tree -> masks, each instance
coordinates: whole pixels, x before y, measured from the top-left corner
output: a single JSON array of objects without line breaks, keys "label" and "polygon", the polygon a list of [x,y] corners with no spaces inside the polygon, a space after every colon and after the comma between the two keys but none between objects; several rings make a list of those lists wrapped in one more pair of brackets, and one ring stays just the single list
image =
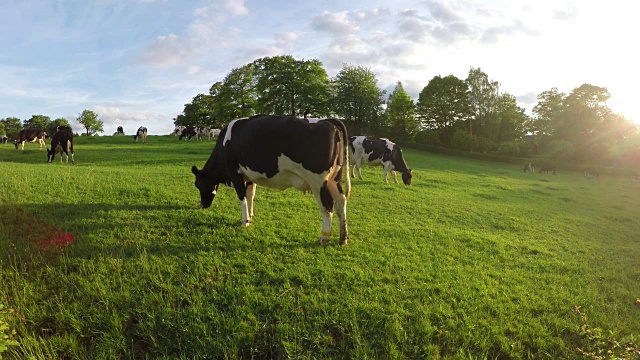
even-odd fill
[{"label": "tree", "polygon": [[191,126],[195,127],[200,126],[209,126],[212,121],[213,107],[213,98],[211,95],[203,94],[199,94],[194,97],[190,103],[184,105],[183,114],[177,116],[175,123],[175,125],[186,126]]},{"label": "tree", "polygon": [[210,89],[210,95],[213,99],[212,112],[213,121],[210,125],[216,127],[221,127],[233,119],[250,116],[255,114],[257,95],[255,91],[254,68],[251,64],[242,67],[233,69],[225,78],[222,83],[215,83]]},{"label": "tree", "polygon": [[469,100],[468,85],[462,80],[452,75],[442,77],[438,75],[431,79],[427,85],[422,90],[419,95],[418,103],[416,105],[416,114],[422,129],[435,129],[439,135],[439,142],[445,145],[450,144],[451,137],[453,133],[454,126],[468,119],[471,108]]},{"label": "tree", "polygon": [[482,72],[480,68],[471,68],[465,81],[469,87],[469,99],[471,106],[473,116],[469,118],[469,132],[472,136],[474,132],[473,126],[474,122],[482,124],[483,117],[491,113],[496,109],[499,92],[499,83],[496,81],[491,81],[486,73]]},{"label": "tree", "polygon": [[558,123],[561,116],[564,110],[564,101],[566,97],[566,94],[559,92],[555,87],[543,92],[537,96],[538,102],[534,107],[532,111],[534,115],[528,130],[533,134],[537,136],[552,135],[554,132],[553,125]]},{"label": "tree", "polygon": [[50,117],[42,115],[32,115],[32,117],[28,120],[24,121],[24,128],[33,128],[40,129],[46,131],[51,123]]},{"label": "tree", "polygon": [[19,118],[13,117],[9,117],[7,118],[2,120],[1,122],[3,123],[6,134],[10,139],[15,137],[23,128],[22,122]]},{"label": "tree", "polygon": [[98,119],[98,115],[94,112],[90,110],[85,109],[76,120],[85,128],[87,137],[92,135],[103,131],[103,122]]},{"label": "tree", "polygon": [[378,88],[376,76],[369,68],[344,64],[332,82],[334,98],[332,102],[334,110],[338,116],[344,119],[345,123],[354,134],[360,134],[371,131],[376,132],[382,127],[380,114],[382,110],[384,91]]},{"label": "tree", "polygon": [[404,89],[401,82],[398,81],[394,90],[389,97],[387,104],[387,111],[388,121],[390,122],[392,135],[400,139],[409,139],[418,131],[418,123],[415,117],[414,103]]},{"label": "tree", "polygon": [[45,131],[51,136],[56,133],[58,125],[59,126],[66,126],[72,129],[72,128],[68,120],[64,118],[58,118],[54,120],[53,120]]},{"label": "tree", "polygon": [[326,72],[322,67],[322,63],[318,60],[298,61],[290,56],[278,56],[258,59],[252,63],[256,78],[255,90],[259,95],[256,102],[256,113],[279,114],[297,116],[306,116],[310,114],[317,116],[325,116],[329,114],[330,85]]}]

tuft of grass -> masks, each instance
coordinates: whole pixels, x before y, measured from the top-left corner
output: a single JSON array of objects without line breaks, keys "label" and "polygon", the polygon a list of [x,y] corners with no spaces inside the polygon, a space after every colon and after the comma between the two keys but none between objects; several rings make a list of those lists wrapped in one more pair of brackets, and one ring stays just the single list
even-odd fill
[{"label": "tuft of grass", "polygon": [[[332,241],[326,248],[315,245],[322,222],[313,196],[293,190],[280,191],[258,187],[254,222],[248,229],[240,225],[240,207],[233,188],[221,187],[211,209],[198,209],[199,195],[193,184],[192,165],[203,166],[214,143],[178,141],[174,136],[149,136],[147,144],[134,143],[130,137],[77,138],[75,143],[77,164],[46,164],[44,151],[28,143],[24,152],[9,146],[0,146],[0,215],[12,213],[17,206],[36,219],[76,236],[74,242],[62,251],[49,251],[36,246],[32,235],[17,235],[4,224],[0,229],[0,303],[13,311],[0,317],[19,344],[4,350],[8,358],[326,358],[583,358],[612,334],[621,344],[640,335],[638,296],[640,241],[640,188],[629,180],[620,178],[585,179],[581,174],[523,174],[519,166],[448,157],[406,149],[404,155],[414,174],[412,186],[383,184],[380,167],[362,168],[363,180],[353,179],[347,214],[351,239],[347,247],[337,246],[338,226],[334,224]],[[573,313],[577,303],[589,317],[589,328],[603,331],[590,336],[581,327],[586,323]]]}]

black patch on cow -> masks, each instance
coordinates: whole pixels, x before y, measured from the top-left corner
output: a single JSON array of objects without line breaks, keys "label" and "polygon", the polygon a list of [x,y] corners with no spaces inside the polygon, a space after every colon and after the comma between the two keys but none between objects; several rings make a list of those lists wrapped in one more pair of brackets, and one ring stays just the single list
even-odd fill
[{"label": "black patch on cow", "polygon": [[[231,128],[231,144],[225,144],[225,151],[232,153],[239,162],[240,166],[247,167],[254,171],[264,174],[270,178],[278,173],[278,159],[282,154],[314,173],[319,174],[330,168],[338,150],[336,144],[327,143],[326,139],[328,136],[339,139],[339,131],[331,122],[325,121],[310,123],[293,117],[258,115],[253,117],[236,121]],[[225,136],[221,133],[219,138],[224,140]]]},{"label": "black patch on cow", "polygon": [[334,203],[333,197],[332,197],[330,192],[327,186],[327,182],[325,181],[320,190],[320,195],[321,201],[324,207],[328,212],[332,212],[333,211]]},{"label": "black patch on cow", "polygon": [[186,127],[181,133],[179,137],[179,140],[181,140],[185,137],[187,137],[187,140],[191,140],[196,134],[196,129],[193,127]]}]

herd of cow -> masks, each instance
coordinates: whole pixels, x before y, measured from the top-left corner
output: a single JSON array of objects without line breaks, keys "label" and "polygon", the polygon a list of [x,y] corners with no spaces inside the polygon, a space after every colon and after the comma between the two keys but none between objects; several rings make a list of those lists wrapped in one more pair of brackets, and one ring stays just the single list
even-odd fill
[{"label": "herd of cow", "polygon": [[[280,189],[295,188],[305,192],[310,191],[315,198],[322,216],[321,235],[318,242],[323,245],[329,240],[334,210],[340,222],[340,233],[339,244],[347,245],[348,236],[346,216],[346,205],[351,189],[350,176],[362,179],[360,169],[362,165],[382,165],[384,184],[390,171],[397,185],[396,171],[400,172],[404,185],[411,185],[412,173],[405,161],[400,147],[387,139],[362,136],[348,136],[345,125],[338,119],[314,119],[272,115],[257,115],[251,117],[233,120],[222,129],[187,127],[176,127],[173,133],[181,139],[218,139],[209,158],[202,169],[193,166],[191,170],[195,177],[195,185],[200,193],[200,204],[202,208],[210,208],[220,184],[234,187],[242,209],[242,225],[250,226],[253,215],[253,201],[257,185]],[[56,153],[67,154],[67,164],[70,152],[74,164],[73,133],[69,127],[60,126],[51,140],[51,150],[47,149],[48,162],[52,162]],[[14,142],[16,149],[27,141],[37,142],[44,148],[47,135],[43,130],[29,129],[20,131]],[[134,140],[146,142],[148,128],[140,127],[134,136]],[[524,168],[524,172],[534,172],[534,164],[528,163]],[[555,172],[555,168],[543,166],[539,172]],[[124,135],[123,128],[119,126],[115,135]],[[353,166],[349,175],[349,165]]]}]

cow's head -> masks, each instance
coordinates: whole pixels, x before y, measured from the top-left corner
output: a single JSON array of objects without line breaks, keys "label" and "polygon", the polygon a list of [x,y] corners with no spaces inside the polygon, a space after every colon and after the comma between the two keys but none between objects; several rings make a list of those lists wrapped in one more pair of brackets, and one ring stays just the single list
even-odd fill
[{"label": "cow's head", "polygon": [[213,201],[217,191],[219,183],[215,182],[212,176],[197,169],[195,165],[191,169],[196,178],[195,183],[196,188],[199,190],[201,199],[200,203],[202,208],[206,208],[210,207]]},{"label": "cow's head", "polygon": [[49,163],[53,162],[55,155],[56,152],[55,149],[51,149],[51,150],[47,148],[47,159],[48,157],[47,163]]},{"label": "cow's head", "polygon": [[402,173],[402,179],[405,185],[411,185],[412,174],[412,170],[411,169],[407,169],[407,171],[403,172]]}]

